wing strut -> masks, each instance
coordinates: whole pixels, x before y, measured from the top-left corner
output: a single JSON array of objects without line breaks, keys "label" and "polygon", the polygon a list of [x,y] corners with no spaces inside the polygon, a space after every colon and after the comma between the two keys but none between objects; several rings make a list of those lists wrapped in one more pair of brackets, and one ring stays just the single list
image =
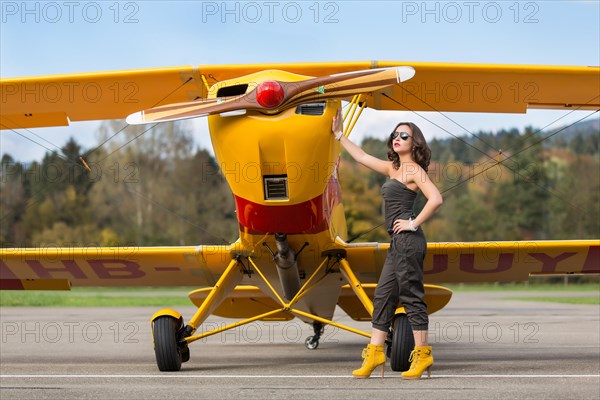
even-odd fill
[{"label": "wing strut", "polygon": [[353,272],[348,262],[345,258],[341,258],[340,261],[341,272],[344,277],[349,283],[352,290],[356,295],[363,305],[372,318],[374,308],[373,303],[369,297],[366,293],[361,283]]},{"label": "wing strut", "polygon": [[[350,134],[363,111],[366,106],[366,100],[364,94],[354,95],[351,101],[348,108],[342,117],[346,127],[343,133],[347,138]],[[358,114],[355,114],[359,105]]]},{"label": "wing strut", "polygon": [[233,258],[226,269],[210,292],[205,300],[196,312],[186,327],[186,333],[189,334],[193,333],[200,325],[229,294],[241,281],[243,277],[243,270],[239,269],[239,258]]},{"label": "wing strut", "polygon": [[[347,261],[339,254],[329,253],[313,273],[302,286],[292,300],[286,303],[281,296],[270,283],[266,277],[251,257],[246,258],[257,273],[270,289],[281,306],[280,308],[258,315],[212,330],[196,335],[191,335],[208,315],[207,311],[215,309],[222,300],[228,291],[222,289],[223,284],[228,287],[236,281],[232,276],[242,276],[235,268],[241,262],[239,258],[232,260],[230,264],[202,305],[190,321],[186,330],[189,334],[181,340],[187,344],[200,339],[262,319],[281,312],[286,312],[305,317],[321,323],[330,325],[370,338],[369,333],[318,316],[293,307],[300,299],[318,285],[326,274],[322,274],[323,270],[330,260],[335,257],[340,263],[344,276],[356,291],[358,296],[368,310],[372,313],[372,303],[362,288],[361,284],[353,273]],[[317,278],[320,273],[321,277]]]}]

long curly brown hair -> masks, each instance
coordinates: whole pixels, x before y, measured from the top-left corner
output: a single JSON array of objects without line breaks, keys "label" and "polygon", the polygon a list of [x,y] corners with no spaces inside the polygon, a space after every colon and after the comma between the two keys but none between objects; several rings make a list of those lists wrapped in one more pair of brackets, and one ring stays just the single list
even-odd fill
[{"label": "long curly brown hair", "polygon": [[[402,125],[406,125],[410,127],[412,132],[412,136],[413,146],[411,151],[413,160],[423,168],[427,173],[431,157],[431,151],[420,128],[411,122],[399,122],[392,132],[395,132],[398,127]],[[388,153],[388,158],[393,164],[394,169],[399,169],[400,165],[400,159],[398,154],[393,149],[391,133],[390,135],[387,141]]]}]

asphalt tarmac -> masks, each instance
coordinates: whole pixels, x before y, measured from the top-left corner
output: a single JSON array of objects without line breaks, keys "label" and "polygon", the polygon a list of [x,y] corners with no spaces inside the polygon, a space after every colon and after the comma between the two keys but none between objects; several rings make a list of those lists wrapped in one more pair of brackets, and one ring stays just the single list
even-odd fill
[{"label": "asphalt tarmac", "polygon": [[[387,365],[384,379],[379,378],[379,369],[367,381],[351,378],[351,371],[361,365],[360,353],[367,339],[332,327],[327,327],[317,350],[307,350],[303,342],[313,329],[299,320],[284,322],[255,322],[196,342],[191,345],[191,358],[178,373],[160,373],[155,364],[149,320],[156,308],[4,308],[0,310],[0,399],[156,399],[179,398],[208,399],[362,399],[373,397],[380,399],[420,398],[435,399],[600,399],[600,306],[516,301],[501,299],[524,293],[489,293],[456,293],[445,309],[431,316],[430,335],[435,361],[431,379],[405,381]],[[355,322],[340,311],[334,320],[365,330],[370,330],[370,324]],[[206,323],[206,328],[215,328],[232,321],[212,316]],[[188,318],[194,313],[193,306],[179,309]],[[589,292],[560,295],[599,295]]]}]

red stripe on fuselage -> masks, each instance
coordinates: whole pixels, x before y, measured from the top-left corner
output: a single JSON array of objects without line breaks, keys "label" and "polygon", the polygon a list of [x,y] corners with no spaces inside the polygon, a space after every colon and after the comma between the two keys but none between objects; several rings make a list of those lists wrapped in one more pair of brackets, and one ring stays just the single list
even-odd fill
[{"label": "red stripe on fuselage", "polygon": [[0,279],[0,290],[24,290],[24,287],[22,283],[22,280],[18,279]]}]

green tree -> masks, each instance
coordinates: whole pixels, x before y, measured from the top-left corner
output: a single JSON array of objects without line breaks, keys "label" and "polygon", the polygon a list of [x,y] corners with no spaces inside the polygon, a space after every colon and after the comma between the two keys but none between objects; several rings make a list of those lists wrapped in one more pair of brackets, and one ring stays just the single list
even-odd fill
[{"label": "green tree", "polygon": [[511,175],[511,179],[502,181],[498,184],[497,191],[494,201],[494,212],[497,218],[497,231],[500,235],[499,239],[513,240],[530,239],[547,239],[547,220],[548,216],[547,201],[552,192],[548,186],[544,162],[543,148],[539,142],[539,136],[532,130],[525,130],[522,146],[527,149],[516,153],[504,164]]},{"label": "green tree", "polygon": [[[234,240],[237,227],[234,211],[233,196],[220,173],[213,158],[205,151],[193,151],[191,130],[186,122],[160,124],[144,133],[147,127],[132,126],[110,141],[105,150],[109,157],[101,156],[102,179],[92,189],[93,205],[101,227],[109,227],[123,243],[134,243],[138,245],[159,245],[217,243]],[[110,137],[122,126],[119,120],[103,123],[100,133],[100,140]]]},{"label": "green tree", "polygon": [[2,156],[0,167],[0,247],[8,247],[22,244],[24,241],[24,233],[21,225],[21,217],[25,207],[25,189],[23,185],[23,164],[16,162],[8,153]]}]

